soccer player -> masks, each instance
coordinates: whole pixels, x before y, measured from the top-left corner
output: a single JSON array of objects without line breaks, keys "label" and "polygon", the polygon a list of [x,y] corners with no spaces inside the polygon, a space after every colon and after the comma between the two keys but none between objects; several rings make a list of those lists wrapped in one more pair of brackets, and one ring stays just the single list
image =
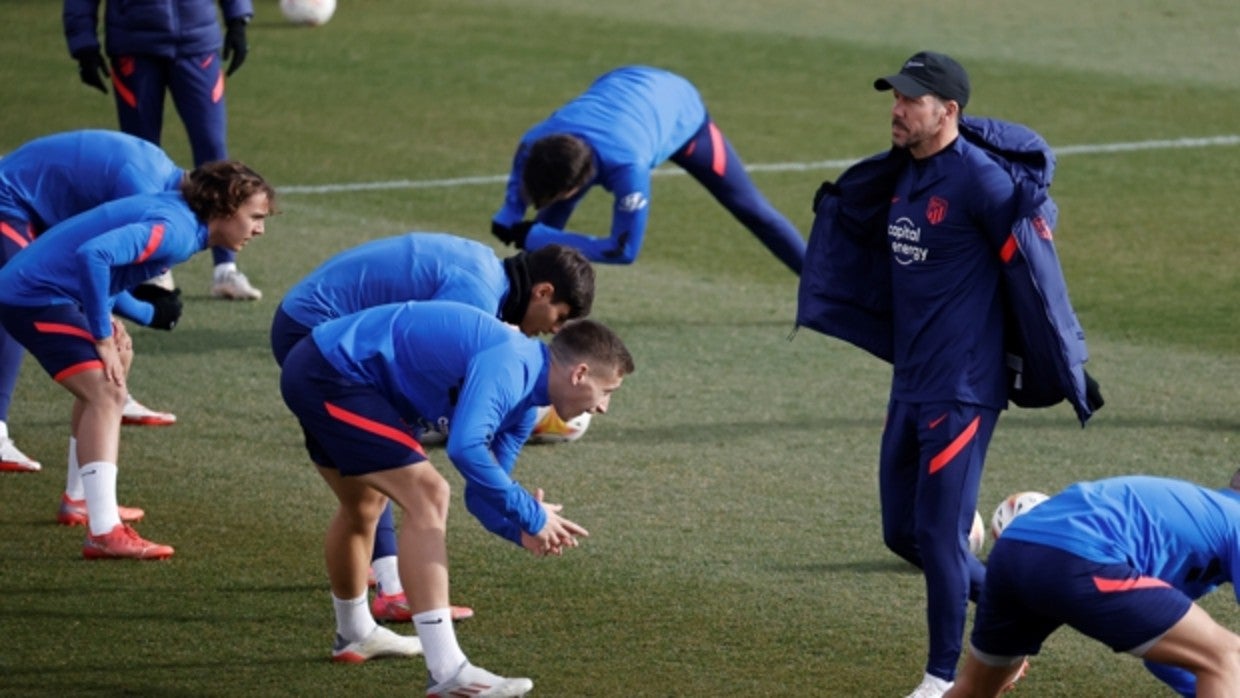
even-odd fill
[{"label": "soccer player", "polygon": [[[33,242],[42,232],[68,218],[103,203],[131,195],[178,190],[186,173],[158,147],[137,137],[106,130],[80,130],[54,134],[31,140],[0,159],[0,267]],[[20,451],[8,434],[7,422],[10,403],[24,354],[23,348],[0,329],[0,471],[38,471],[41,465]],[[145,326],[169,330],[179,314],[179,299],[152,288],[145,288],[143,294],[147,301],[139,301],[124,293],[118,300],[117,312]],[[81,525],[86,520],[80,482],[76,482],[76,467],[70,467],[67,490],[58,519],[63,523]],[[151,410],[128,395],[123,415],[124,424],[163,426],[176,423],[174,414]]]},{"label": "soccer player", "polygon": [[1051,238],[1056,212],[1048,193],[1054,159],[1045,141],[1026,128],[993,120],[961,119],[971,91],[965,68],[944,53],[920,52],[907,60],[898,74],[876,79],[874,88],[894,93],[890,124],[893,149],[850,168],[837,182],[821,188],[799,297],[798,322],[854,343],[894,364],[888,411],[881,442],[878,478],[884,543],[895,553],[923,570],[927,597],[928,655],[924,678],[909,698],[938,698],[952,683],[962,646],[968,599],[975,599],[986,571],[967,545],[986,453],[999,414],[1009,401],[1039,407],[1069,399],[1082,423],[1101,405],[1101,394],[1085,374],[1085,338],[1072,310]]},{"label": "soccer player", "polygon": [[[486,244],[442,233],[410,233],[371,241],[335,255],[292,287],[277,307],[271,330],[271,348],[280,366],[295,344],[323,322],[387,303],[430,300],[451,300],[477,307],[533,336],[557,331],[567,320],[588,316],[594,299],[594,267],[575,249],[554,245],[500,259]],[[397,572],[397,543],[391,503],[385,507],[376,532],[372,563],[377,590],[371,609],[378,620],[404,622],[411,619],[407,598]],[[453,606],[454,621],[469,618],[474,614],[468,607]]]},{"label": "soccer player", "polygon": [[[63,25],[69,52],[78,63],[81,82],[106,94],[105,78],[112,82],[120,130],[160,145],[166,95],[170,95],[187,131],[195,166],[227,158],[225,80],[239,69],[248,55],[246,28],[253,15],[252,0],[147,0],[137,6],[130,0],[63,0]],[[237,267],[235,252],[224,247],[212,247],[214,267],[210,296],[233,300],[258,300],[262,294]],[[105,64],[97,34],[100,3],[104,5],[104,24],[106,47],[111,69]],[[165,275],[155,282],[171,290],[172,278]],[[222,14],[227,31],[221,32],[218,13]]]},{"label": "soccer player", "polygon": [[[798,230],[765,199],[752,182],[733,147],[709,115],[697,90],[687,79],[664,70],[642,66],[626,66],[602,75],[582,94],[527,131],[517,147],[503,205],[493,217],[492,232],[503,242],[530,251],[551,243],[577,247],[595,263],[630,264],[635,260],[645,238],[651,193],[651,171],[669,159],[688,172],[794,273],[800,274],[806,245]],[[598,184],[615,196],[610,236],[601,238],[565,230],[568,219],[589,188]],[[522,220],[531,205],[537,211],[533,220]]]},{"label": "soccer player", "polygon": [[[84,491],[88,530],[82,553],[86,558],[162,559],[173,555],[173,548],[144,540],[123,519],[117,504],[116,489],[120,426],[132,346],[122,324],[112,317],[113,306],[121,292],[155,276],[212,244],[238,251],[263,229],[274,202],[274,190],[256,173],[236,161],[218,161],[193,169],[179,191],[132,196],[104,204],[52,227],[36,242],[0,268],[0,321],[6,331],[36,357],[47,373],[74,396],[70,433]],[[125,517],[132,520],[142,517],[141,509]]]},{"label": "soccer player", "polygon": [[[325,547],[337,624],[334,659],[355,662],[392,654],[405,657],[423,650],[430,674],[427,695],[517,696],[533,688],[529,679],[506,679],[471,664],[457,643],[451,617],[445,535],[450,497],[449,487],[405,424],[440,425],[447,428],[446,455],[465,480],[465,505],[487,529],[538,556],[559,555],[589,533],[561,515],[562,506],[544,501],[542,490],[528,491],[511,478],[518,455],[533,427],[536,407],[551,404],[564,417],[606,412],[613,394],[634,368],[633,358],[614,332],[589,318],[567,322],[548,344],[516,332],[489,312],[454,302],[414,302],[379,306],[321,324],[287,355],[280,378],[284,401],[299,420],[311,460],[340,502],[329,526]],[[378,515],[389,498],[402,509],[398,560],[421,647],[377,625],[366,607],[366,564]]]},{"label": "soccer player", "polygon": [[1037,654],[1048,636],[1065,624],[1115,650],[1143,658],[1154,673],[1187,697],[1240,696],[1240,636],[1218,624],[1195,601],[1222,584],[1240,580],[1240,473],[1235,473],[1229,487],[1215,490],[1180,480],[1145,476],[1125,476],[1075,484],[1013,520],[996,542],[988,558],[986,580],[978,603],[968,656],[954,687],[945,694],[953,698],[997,696],[1015,680],[1028,655]]}]

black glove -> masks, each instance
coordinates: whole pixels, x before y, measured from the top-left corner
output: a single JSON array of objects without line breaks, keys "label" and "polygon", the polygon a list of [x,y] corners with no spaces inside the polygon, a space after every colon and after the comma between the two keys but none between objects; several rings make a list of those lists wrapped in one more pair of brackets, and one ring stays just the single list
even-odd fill
[{"label": "black glove", "polygon": [[180,288],[170,291],[152,284],[141,284],[131,292],[135,298],[150,303],[154,309],[153,318],[148,326],[155,329],[172,330],[178,322],[183,310],[183,304],[179,297],[181,293]]},{"label": "black glove", "polygon": [[105,94],[109,93],[103,78],[110,78],[110,74],[99,48],[85,48],[77,51],[72,55],[79,62],[79,74],[81,81],[85,84],[96,88]]},{"label": "black glove", "polygon": [[492,223],[492,231],[493,235],[506,245],[514,245],[519,249],[524,249],[527,236],[535,221],[531,220],[517,223],[512,226],[505,226],[494,221]]},{"label": "black glove", "polygon": [[246,38],[246,27],[249,19],[244,17],[228,20],[224,42],[222,56],[225,61],[231,60],[225,75],[230,76],[239,69],[246,59],[248,52],[248,46]]},{"label": "black glove", "polygon": [[1096,380],[1086,372],[1084,372],[1086,387],[1086,402],[1091,411],[1096,411],[1104,405],[1105,401],[1100,391],[1100,386]]}]

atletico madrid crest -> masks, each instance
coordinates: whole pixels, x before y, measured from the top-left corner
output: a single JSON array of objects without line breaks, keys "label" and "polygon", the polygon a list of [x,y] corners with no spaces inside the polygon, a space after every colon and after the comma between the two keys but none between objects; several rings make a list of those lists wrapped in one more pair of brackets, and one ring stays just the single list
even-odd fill
[{"label": "atletico madrid crest", "polygon": [[946,216],[948,208],[948,201],[937,196],[932,196],[928,204],[926,211],[926,217],[930,224],[935,225],[939,224]]}]

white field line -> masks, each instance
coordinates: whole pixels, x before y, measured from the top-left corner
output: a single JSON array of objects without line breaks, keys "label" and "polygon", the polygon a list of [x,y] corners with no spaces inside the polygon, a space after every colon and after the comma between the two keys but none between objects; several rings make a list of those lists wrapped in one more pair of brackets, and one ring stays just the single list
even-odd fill
[{"label": "white field line", "polygon": [[[431,180],[397,180],[377,182],[316,185],[291,185],[278,187],[279,194],[318,194],[405,189],[455,188],[467,186],[501,184],[507,182],[507,174]],[[1054,149],[1056,156],[1107,154],[1139,151],[1221,147],[1240,145],[1240,135],[1223,135],[1221,136],[1066,146]],[[803,162],[751,164],[746,166],[748,172],[785,172],[831,170],[843,169],[857,162],[860,158]],[[685,175],[684,171],[677,168],[658,168],[652,175],[659,176]]]}]

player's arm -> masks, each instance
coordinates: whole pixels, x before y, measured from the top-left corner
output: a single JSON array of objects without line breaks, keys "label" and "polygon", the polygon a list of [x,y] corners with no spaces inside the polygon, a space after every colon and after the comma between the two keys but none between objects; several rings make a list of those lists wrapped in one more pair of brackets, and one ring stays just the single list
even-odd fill
[{"label": "player's arm", "polygon": [[150,219],[122,226],[97,236],[79,247],[75,252],[82,306],[92,332],[98,340],[111,335],[111,314],[113,305],[112,276],[115,268],[159,259],[166,245],[165,232],[172,225],[163,219]]},{"label": "player's arm", "polygon": [[540,213],[539,220],[530,230],[526,240],[525,249],[532,250],[551,244],[558,244],[577,248],[592,262],[608,264],[630,264],[635,260],[643,242],[649,213],[650,189],[650,173],[647,167],[627,166],[611,173],[604,185],[615,194],[610,235],[605,238],[594,237],[559,229],[543,223],[544,219],[551,221]]}]

